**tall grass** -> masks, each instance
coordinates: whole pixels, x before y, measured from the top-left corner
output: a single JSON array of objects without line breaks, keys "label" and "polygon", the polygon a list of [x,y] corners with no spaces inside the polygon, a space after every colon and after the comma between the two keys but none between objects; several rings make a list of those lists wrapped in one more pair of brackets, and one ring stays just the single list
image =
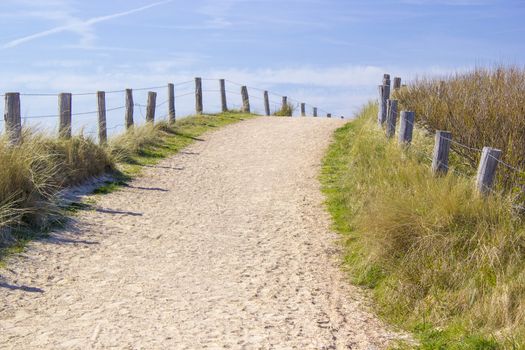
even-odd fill
[{"label": "tall grass", "polygon": [[9,233],[11,228],[17,228],[21,226],[42,229],[48,226],[56,218],[60,211],[57,205],[56,197],[60,190],[67,186],[77,184],[91,177],[113,169],[114,164],[111,155],[104,149],[95,144],[92,139],[81,136],[76,136],[68,140],[62,140],[51,138],[43,134],[24,129],[22,145],[16,146],[10,146],[5,136],[0,137],[0,199],[0,246],[11,243],[14,239]]},{"label": "tall grass", "polygon": [[198,136],[212,128],[236,122],[253,116],[239,113],[223,113],[218,115],[206,115],[186,118],[173,124],[163,122],[138,126],[122,134],[110,139],[108,145],[100,146],[93,139],[79,135],[67,140],[54,138],[42,133],[25,129],[23,135],[23,142],[18,146],[10,146],[4,134],[0,139],[0,205],[0,258],[5,252],[5,248],[22,243],[28,238],[27,230],[37,233],[47,229],[59,220],[63,219],[65,213],[60,207],[58,196],[63,189],[69,186],[79,184],[88,179],[111,171],[117,179],[127,179],[139,173],[141,166],[157,162],[162,158],[174,153],[196,140]]},{"label": "tall grass", "polygon": [[514,215],[511,208],[512,197],[499,194],[486,199],[477,195],[471,178],[460,177],[453,173],[443,177],[432,177],[427,158],[430,154],[431,138],[426,132],[416,131],[414,144],[408,149],[400,149],[395,142],[387,140],[376,124],[377,106],[369,105],[364,109],[359,118],[336,132],[335,140],[325,159],[322,179],[329,209],[333,215],[336,229],[344,234],[347,267],[355,282],[373,289],[380,313],[391,321],[418,332],[422,349],[487,349],[525,347],[525,225],[522,219]]},{"label": "tall grass", "polygon": [[[525,169],[525,68],[499,66],[492,68],[477,68],[472,71],[439,78],[425,78],[419,79],[393,94],[400,102],[402,109],[415,111],[417,123],[428,130],[446,130],[451,131],[455,140],[472,148],[480,149],[485,145],[503,150],[503,160],[516,168]],[[503,167],[498,170],[498,185],[503,189],[520,189],[524,184],[525,174]],[[452,149],[463,157],[462,158],[474,168],[479,160],[480,152],[453,144]]]}]

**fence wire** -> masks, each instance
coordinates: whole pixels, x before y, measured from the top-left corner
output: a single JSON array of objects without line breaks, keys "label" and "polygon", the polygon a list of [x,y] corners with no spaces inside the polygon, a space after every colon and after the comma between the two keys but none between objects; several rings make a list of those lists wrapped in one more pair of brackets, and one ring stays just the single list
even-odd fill
[{"label": "fence wire", "polygon": [[[489,153],[488,156],[494,160],[499,164],[503,166],[517,174],[525,174],[525,170],[521,169],[509,164],[498,158]],[[468,145],[464,144],[447,137],[441,136],[444,139],[448,141],[457,146],[470,151],[480,153],[484,150]],[[447,165],[442,164],[447,170],[451,170],[457,175],[469,178],[473,176],[460,171],[455,167],[451,167]],[[488,191],[494,194],[502,194],[492,188],[485,186]],[[416,123],[405,119],[405,121],[409,124],[414,128],[417,126]],[[525,207],[518,205],[513,205],[514,209],[524,210]],[[504,172],[503,175],[506,179],[510,179],[510,175]],[[523,187],[523,184],[513,183],[512,186],[514,187],[518,186]],[[432,165],[433,159],[424,154],[424,158],[428,158]],[[380,92],[379,104],[381,104],[382,97]]]}]

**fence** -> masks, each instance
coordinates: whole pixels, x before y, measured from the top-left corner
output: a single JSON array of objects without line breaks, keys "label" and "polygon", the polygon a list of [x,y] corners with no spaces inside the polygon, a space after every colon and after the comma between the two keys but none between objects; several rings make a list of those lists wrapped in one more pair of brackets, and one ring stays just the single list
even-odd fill
[{"label": "fence", "polygon": [[[442,130],[435,130],[435,140],[432,159],[430,159],[432,172],[437,176],[446,174],[450,170],[449,163],[449,155],[452,144],[474,151],[482,152],[477,170],[475,185],[477,190],[480,194],[485,195],[494,192],[493,187],[498,165],[504,166],[512,170],[521,173],[525,171],[516,168],[502,161],[502,151],[498,149],[486,146],[481,149],[474,148],[454,141],[450,132]],[[393,86],[391,86],[390,74],[384,74],[382,84],[378,86],[379,96],[378,126],[385,127],[385,133],[388,138],[393,138],[395,135],[397,120],[400,115],[400,122],[398,142],[401,146],[406,146],[410,144],[412,140],[413,130],[415,123],[415,113],[411,111],[404,111],[398,112],[398,101],[390,98],[392,92],[407,86],[401,84],[401,78],[395,76]]]},{"label": "fence", "polygon": [[[318,111],[326,112],[326,117],[331,118],[332,114],[309,104],[263,89],[248,86],[224,79],[206,79],[198,77],[191,81],[187,81],[158,86],[119,90],[77,93],[62,93],[58,94],[48,93],[26,94],[15,92],[2,95],[5,99],[4,120],[4,129],[10,143],[15,144],[20,143],[22,139],[22,120],[55,118],[58,122],[58,137],[63,138],[71,138],[74,117],[89,116],[98,116],[98,130],[90,133],[96,136],[101,144],[107,143],[108,131],[120,128],[130,129],[136,124],[136,107],[146,123],[154,123],[157,118],[159,108],[165,105],[167,106],[166,113],[159,119],[166,119],[170,123],[175,123],[177,116],[176,103],[179,99],[194,96],[195,100],[195,114],[204,114],[204,93],[219,94],[220,110],[224,112],[229,111],[228,95],[237,95],[241,97],[241,104],[232,104],[233,108],[248,113],[253,111],[249,100],[262,100],[264,115],[268,116],[272,115],[271,106],[273,106],[273,111],[284,110],[284,107],[293,106],[292,111],[300,106],[300,116],[306,117],[306,106],[310,107],[314,117],[318,117]],[[21,97],[58,97],[58,114],[21,116]],[[97,105],[96,110],[73,113],[73,97],[77,98],[84,97],[96,99]],[[123,111],[122,123],[112,127],[108,128],[108,112]],[[125,101],[123,105],[107,108],[107,97],[117,95]],[[134,95],[136,91],[147,92],[147,105],[137,103]],[[218,82],[218,89],[203,88],[203,82]],[[158,104],[158,97],[160,89],[166,89],[166,99]],[[227,84],[241,88],[238,92],[227,88]],[[194,82],[194,91],[188,91],[186,87]],[[261,96],[248,93],[252,90],[262,92]],[[274,101],[269,97],[281,97],[281,102]],[[179,92],[180,87],[184,90]]]}]

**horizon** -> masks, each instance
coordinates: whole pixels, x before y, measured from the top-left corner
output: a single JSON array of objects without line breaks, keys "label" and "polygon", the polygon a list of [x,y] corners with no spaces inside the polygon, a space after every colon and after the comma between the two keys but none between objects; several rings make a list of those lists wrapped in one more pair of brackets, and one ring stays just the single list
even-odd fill
[{"label": "horizon", "polygon": [[[376,97],[376,89],[384,73],[402,77],[403,82],[419,76],[447,75],[481,66],[508,65],[524,66],[524,49],[518,40],[525,29],[520,21],[525,11],[525,4],[519,1],[477,0],[405,0],[385,1],[251,0],[195,1],[190,4],[177,0],[156,1],[142,0],[82,3],[76,0],[46,0],[35,3],[29,0],[4,0],[0,5],[0,17],[4,23],[0,41],[2,67],[0,71],[0,92],[43,93],[56,94],[60,92],[80,93],[164,85],[189,81],[198,76],[209,79],[204,82],[206,111],[218,111],[220,101],[217,91],[220,78],[286,95],[293,99],[313,105],[336,116],[352,117],[367,101]],[[25,96],[22,102],[22,117],[56,114],[56,99]],[[97,110],[93,96],[75,97],[74,107],[77,112]],[[192,112],[192,95],[177,101],[177,113],[181,116]],[[123,105],[123,95],[108,96],[108,108]],[[108,113],[108,127],[116,126],[122,112]],[[231,93],[228,103],[233,107],[240,105],[240,98]],[[177,95],[192,91],[192,84],[177,89]],[[76,131],[90,121],[76,118]],[[137,93],[137,102],[145,104],[145,94]],[[253,100],[255,111],[261,111],[260,101]],[[238,91],[236,84],[230,84],[228,90]],[[258,91],[251,89],[250,94],[257,98]],[[160,90],[159,102],[163,100],[164,90]]]}]

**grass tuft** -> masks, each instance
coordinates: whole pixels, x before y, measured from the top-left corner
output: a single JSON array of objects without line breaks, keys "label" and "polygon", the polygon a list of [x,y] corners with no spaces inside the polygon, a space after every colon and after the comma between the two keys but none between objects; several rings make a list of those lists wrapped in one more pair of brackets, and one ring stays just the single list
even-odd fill
[{"label": "grass tuft", "polygon": [[289,103],[287,103],[287,104],[281,107],[281,109],[273,113],[274,116],[292,116],[296,108],[293,104]]}]

